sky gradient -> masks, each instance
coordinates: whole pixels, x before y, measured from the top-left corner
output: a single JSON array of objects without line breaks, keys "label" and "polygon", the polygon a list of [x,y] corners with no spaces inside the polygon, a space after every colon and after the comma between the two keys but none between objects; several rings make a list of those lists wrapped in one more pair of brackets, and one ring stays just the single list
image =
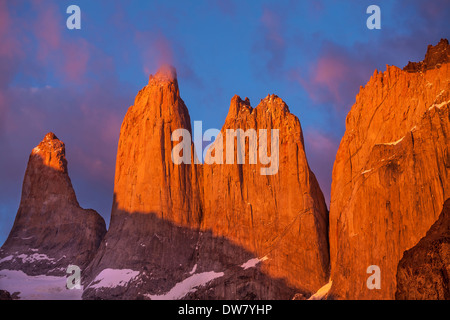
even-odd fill
[{"label": "sky gradient", "polygon": [[[450,37],[450,0],[367,1],[363,0],[297,1],[241,1],[235,0],[183,1],[64,1],[14,1],[0,0],[0,245],[5,241],[12,226],[20,201],[22,182],[30,152],[42,140],[46,133],[52,131],[65,143],[70,176],[81,207],[97,210],[109,222],[113,191],[115,160],[121,122],[139,90],[147,84],[149,75],[156,72],[160,64],[171,64],[177,68],[181,96],[189,109],[191,120],[203,120],[203,129],[222,127],[233,95],[249,97],[253,108],[268,94],[278,94],[301,121],[309,164],[316,175],[329,205],[332,168],[336,152],[345,129],[345,118],[353,103],[360,86],[364,86],[376,68],[384,72],[387,64],[402,68],[410,61],[422,61],[428,45]],[[66,7],[76,3],[81,9],[81,30],[67,30],[66,25]],[[381,30],[368,30],[366,9],[372,3],[381,7]]]}]

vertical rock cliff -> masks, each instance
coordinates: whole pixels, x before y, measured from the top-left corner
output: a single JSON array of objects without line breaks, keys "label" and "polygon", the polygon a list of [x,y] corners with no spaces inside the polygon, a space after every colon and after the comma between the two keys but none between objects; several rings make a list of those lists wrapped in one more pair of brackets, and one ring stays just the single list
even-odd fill
[{"label": "vertical rock cliff", "polygon": [[201,212],[200,193],[198,188],[196,166],[187,164],[174,164],[171,158],[172,149],[178,142],[171,140],[172,132],[177,129],[184,129],[191,133],[191,125],[188,111],[183,101],[180,97],[176,73],[173,68],[166,66],[155,75],[150,77],[148,85],[137,95],[134,106],[129,109],[122,124],[116,164],[116,169],[114,189],[114,206],[112,216],[114,218],[124,212],[128,215],[136,212],[141,213],[153,213],[158,217],[181,225],[198,226],[201,219]]},{"label": "vertical rock cliff", "polygon": [[[425,61],[418,63],[411,63],[403,70],[390,65],[385,72],[375,71],[366,86],[362,87],[346,120],[346,131],[339,148],[333,170],[330,211],[330,247],[332,288],[331,296],[336,298],[353,299],[393,299],[395,294],[397,265],[404,251],[417,244],[438,217],[445,199],[450,196],[450,128],[449,124],[450,86],[450,66],[448,59],[450,52],[448,41],[442,40],[436,47],[429,46]],[[372,265],[380,266],[381,273],[381,288],[369,290],[366,283],[368,277],[367,268]]]},{"label": "vertical rock cliff", "polygon": [[[328,230],[328,213],[322,192],[307,162],[301,126],[297,117],[290,113],[288,106],[277,95],[269,95],[255,108],[251,107],[248,98],[244,101],[237,96],[232,99],[230,109],[221,132],[223,140],[217,139],[210,149],[212,153],[204,162],[214,162],[213,158],[222,154],[222,164],[204,164],[204,171],[204,218],[202,226],[206,229],[211,229],[214,234],[222,235],[255,254],[259,259],[265,259],[261,263],[262,270],[275,278],[283,278],[292,286],[301,288],[309,292],[315,292],[328,281],[329,263],[327,234]],[[244,164],[238,164],[238,140],[232,135],[227,136],[227,131],[235,132],[238,128],[246,132]],[[275,138],[271,133],[272,128],[278,130],[278,157],[272,157],[271,163],[261,164],[260,153],[269,155],[275,142]],[[260,136],[260,129],[267,130],[267,136]],[[234,160],[234,165],[227,162],[230,155]],[[235,147],[231,151],[227,145]],[[267,148],[262,146],[267,142]],[[252,139],[255,144],[252,148]],[[273,169],[265,173],[269,168]]]},{"label": "vertical rock cliff", "polygon": [[[226,164],[218,165],[194,164],[195,151],[191,142],[190,155],[183,154],[191,163],[175,164],[172,160],[172,149],[180,142],[171,140],[174,130],[183,129],[192,134],[188,110],[180,96],[175,69],[164,67],[150,78],[148,85],[137,95],[134,105],[129,109],[122,125],[117,157],[113,207],[110,228],[84,278],[84,298],[133,299],[290,299],[297,291],[307,295],[319,288],[328,278],[327,212],[321,191],[306,161],[300,124],[297,118],[290,113],[286,105],[276,96],[267,97],[253,112],[248,103],[234,97],[224,128],[280,129],[280,171],[272,176],[260,176],[259,165]],[[254,114],[246,118],[242,115],[246,112]]]},{"label": "vertical rock cliff", "polygon": [[[201,205],[201,195],[197,179],[202,178],[197,165],[184,164],[175,165],[171,158],[172,149],[178,142],[171,139],[172,131],[179,129],[184,129],[191,133],[191,125],[188,110],[180,97],[176,72],[173,68],[166,66],[150,77],[148,84],[136,96],[134,105],[129,108],[122,124],[117,154],[113,205],[109,230],[90,268],[85,298],[96,298],[129,298],[144,297],[145,293],[164,290],[183,278],[195,251],[202,214]],[[104,270],[132,270],[140,275],[141,285],[120,286],[113,289],[95,286],[95,278]],[[192,145],[191,153],[193,161],[194,154]]]},{"label": "vertical rock cliff", "polygon": [[48,133],[40,144],[31,153],[25,175],[23,185],[21,201],[12,230],[0,251],[0,269],[20,270],[30,275],[50,274],[55,275],[64,275],[69,264],[76,265],[83,269],[93,257],[106,231],[105,221],[96,211],[82,209],[79,205],[68,174],[67,163],[65,156],[65,145],[52,133]]}]

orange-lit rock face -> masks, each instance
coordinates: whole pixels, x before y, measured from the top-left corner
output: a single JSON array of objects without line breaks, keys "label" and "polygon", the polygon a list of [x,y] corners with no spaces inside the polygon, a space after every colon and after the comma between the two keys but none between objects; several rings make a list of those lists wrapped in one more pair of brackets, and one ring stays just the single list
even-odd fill
[{"label": "orange-lit rock face", "polygon": [[[82,209],[79,205],[68,174],[64,143],[59,140],[53,133],[49,133],[37,147],[32,150],[24,178],[21,201],[14,224],[8,238],[0,251],[0,258],[7,256],[14,257],[0,264],[0,269],[8,269],[21,270],[29,274],[65,274],[65,270],[69,264],[75,264],[82,268],[87,265],[94,255],[106,231],[106,225],[101,216],[93,210]],[[44,260],[33,263],[33,259],[16,259],[15,256],[26,255],[45,254],[52,260]]]},{"label": "orange-lit rock face", "polygon": [[[118,150],[114,193],[115,197],[110,227],[97,255],[86,273],[86,286],[105,268],[130,269],[140,272],[141,282],[115,292],[86,287],[84,298],[109,298],[117,296],[133,298],[167,293],[173,286],[196,272],[223,272],[224,276],[193,294],[190,298],[227,299],[290,299],[297,291],[309,296],[328,280],[327,210],[322,193],[306,159],[300,123],[281,99],[273,95],[266,98],[254,109],[238,97],[233,98],[224,128],[261,129],[279,129],[279,169],[274,175],[260,175],[261,164],[249,164],[247,144],[245,164],[183,164],[175,165],[170,155],[178,141],[171,142],[171,134],[178,129],[191,130],[188,110],[180,97],[175,72],[167,68],[150,77],[149,84],[139,92],[133,106],[129,109],[122,125]],[[191,147],[191,163],[195,154]]]},{"label": "orange-lit rock face", "polygon": [[[245,164],[220,164],[204,165],[204,213],[203,228],[210,229],[216,234],[223,235],[260,257],[267,259],[263,263],[263,269],[273,277],[284,278],[291,284],[314,292],[327,282],[328,276],[327,210],[322,193],[314,175],[309,168],[305,153],[301,126],[297,117],[290,113],[287,105],[276,95],[268,95],[256,108],[252,108],[248,100],[242,101],[237,95],[232,99],[230,109],[221,132],[224,137],[223,148],[224,163],[227,143],[225,130],[230,129],[267,129],[269,133],[273,129],[279,129],[279,169],[274,175],[262,175],[260,169],[267,166],[260,163],[259,158],[257,164],[249,164],[249,140],[246,141]],[[234,142],[234,149],[230,152],[237,158],[237,141]],[[268,133],[268,150],[271,150],[272,139]],[[218,147],[216,141],[212,147],[216,153]],[[258,141],[258,148],[263,141]]]},{"label": "orange-lit rock face", "polygon": [[[356,97],[356,102],[347,116],[346,131],[339,148],[333,170],[330,212],[330,251],[333,284],[332,293],[339,298],[362,299],[393,299],[396,286],[396,269],[403,252],[416,244],[436,220],[444,202],[450,195],[450,134],[449,117],[450,95],[450,64],[437,62],[427,54],[429,61],[434,61],[434,68],[426,71],[408,72],[395,67],[388,67],[385,73],[376,72]],[[378,265],[381,270],[381,290],[369,290],[365,284],[369,275],[365,272],[370,265]]]},{"label": "orange-lit rock face", "polygon": [[113,209],[113,216],[119,211],[149,213],[154,213],[173,222],[190,226],[198,225],[201,216],[199,194],[196,181],[197,177],[195,166],[187,164],[175,165],[171,159],[171,152],[174,145],[179,142],[171,142],[171,135],[174,130],[183,128],[191,132],[191,125],[188,111],[183,101],[180,97],[175,71],[169,67],[165,67],[155,75],[150,77],[148,85],[139,92],[132,107],[128,111],[122,124],[117,156],[114,192],[117,207]]}]

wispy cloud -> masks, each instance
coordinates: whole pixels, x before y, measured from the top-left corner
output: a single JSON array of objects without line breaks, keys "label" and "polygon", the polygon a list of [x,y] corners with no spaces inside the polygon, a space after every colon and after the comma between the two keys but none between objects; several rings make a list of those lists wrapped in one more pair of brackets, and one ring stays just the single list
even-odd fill
[{"label": "wispy cloud", "polygon": [[286,57],[287,44],[285,37],[285,26],[284,22],[286,18],[282,10],[278,7],[272,6],[273,7],[265,6],[262,11],[262,14],[259,20],[260,24],[258,34],[259,39],[257,39],[253,47],[254,54],[260,57],[264,62],[264,70],[261,74],[269,74],[272,76],[279,76],[283,69]]}]

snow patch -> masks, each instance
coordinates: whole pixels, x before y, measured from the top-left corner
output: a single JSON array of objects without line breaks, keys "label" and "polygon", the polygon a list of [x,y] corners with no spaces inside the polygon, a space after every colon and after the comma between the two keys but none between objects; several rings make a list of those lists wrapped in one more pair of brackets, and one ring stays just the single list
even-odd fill
[{"label": "snow patch", "polygon": [[130,281],[135,279],[139,274],[140,272],[129,269],[110,269],[108,268],[101,271],[91,283],[88,287],[91,288],[113,288],[119,286],[126,286]]},{"label": "snow patch", "polygon": [[69,290],[66,286],[67,281],[65,277],[47,276],[43,275],[35,276],[29,276],[22,271],[12,270],[0,270],[0,289],[5,290],[11,293],[19,292],[19,298],[25,300],[81,300],[83,289],[75,289]]},{"label": "snow patch", "polygon": [[146,294],[144,295],[152,300],[178,300],[184,297],[188,294],[197,290],[197,288],[205,285],[209,282],[224,275],[223,271],[218,273],[212,271],[206,272],[195,274],[191,276],[176,284],[170,291],[165,294],[161,295],[156,295]]},{"label": "snow patch", "polygon": [[260,259],[258,258],[254,258],[249,260],[240,266],[244,269],[245,271],[246,269],[256,267],[256,265],[263,261],[267,260],[269,258],[266,256]]},{"label": "snow patch", "polygon": [[438,108],[439,109],[446,105],[450,103],[450,100],[448,100],[448,101],[440,103],[441,104],[434,104],[428,109],[430,110],[434,108]]},{"label": "snow patch", "polygon": [[332,286],[332,281],[329,281],[329,282],[318,290],[315,294],[311,296],[308,300],[323,300],[330,290]]},{"label": "snow patch", "polygon": [[8,256],[0,260],[0,264],[1,263],[12,260],[12,259],[15,257],[11,255],[9,256]]},{"label": "snow patch", "polygon": [[193,268],[189,274],[191,274],[191,275],[195,273],[197,268],[197,264],[195,264]]},{"label": "snow patch", "polygon": [[366,170],[361,173],[361,174],[365,174],[370,172],[374,169],[372,168],[367,170]]},{"label": "snow patch", "polygon": [[53,261],[55,260],[54,258],[50,258],[46,255],[44,254],[34,253],[34,254],[27,256],[29,255],[21,254],[16,257],[22,260],[22,263],[31,263],[44,260],[51,261],[54,263]]}]

